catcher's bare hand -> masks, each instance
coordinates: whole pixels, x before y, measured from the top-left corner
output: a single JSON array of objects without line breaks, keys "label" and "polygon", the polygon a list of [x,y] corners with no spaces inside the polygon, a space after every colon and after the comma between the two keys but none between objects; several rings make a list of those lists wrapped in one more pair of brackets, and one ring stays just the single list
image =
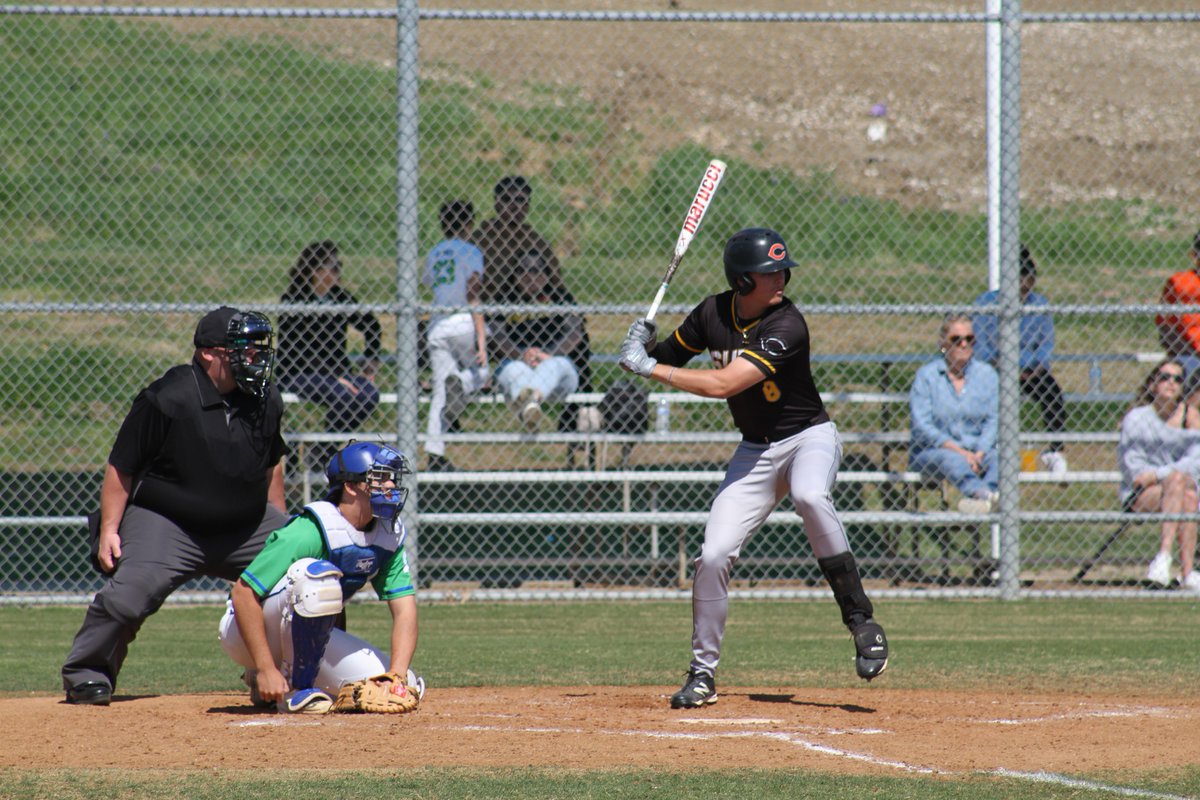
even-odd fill
[{"label": "catcher's bare hand", "polygon": [[286,679],[278,669],[260,669],[255,679],[258,692],[263,700],[274,703],[282,700],[289,690],[289,685]]}]

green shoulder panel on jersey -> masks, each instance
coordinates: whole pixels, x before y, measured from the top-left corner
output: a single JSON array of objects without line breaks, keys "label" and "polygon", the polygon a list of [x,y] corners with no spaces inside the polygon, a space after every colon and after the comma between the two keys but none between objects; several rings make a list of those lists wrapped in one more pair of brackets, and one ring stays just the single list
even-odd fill
[{"label": "green shoulder panel on jersey", "polygon": [[293,563],[302,558],[324,559],[328,556],[319,526],[307,516],[301,515],[294,518],[286,525],[270,534],[262,550],[240,576],[243,581],[249,585],[258,596],[265,597],[284,575]]}]

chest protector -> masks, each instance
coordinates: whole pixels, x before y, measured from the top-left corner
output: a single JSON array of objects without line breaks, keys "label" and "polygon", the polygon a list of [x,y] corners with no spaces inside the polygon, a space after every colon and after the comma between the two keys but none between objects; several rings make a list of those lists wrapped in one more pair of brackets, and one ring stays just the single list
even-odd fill
[{"label": "chest protector", "polygon": [[304,513],[317,522],[329,553],[328,559],[342,571],[343,575],[340,580],[344,601],[348,600],[379,572],[380,568],[402,547],[406,532],[400,519],[395,520],[393,527],[376,518],[365,531],[358,530],[341,515],[332,503],[320,501],[306,505]]}]

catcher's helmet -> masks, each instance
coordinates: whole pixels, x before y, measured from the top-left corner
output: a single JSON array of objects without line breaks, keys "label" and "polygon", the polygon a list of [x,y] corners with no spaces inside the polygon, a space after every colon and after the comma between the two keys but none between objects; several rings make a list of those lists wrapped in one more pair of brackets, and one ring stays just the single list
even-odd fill
[{"label": "catcher's helmet", "polygon": [[269,320],[264,314],[254,311],[239,311],[230,318],[226,331],[225,346],[229,353],[230,369],[239,390],[258,397],[264,397],[274,367],[275,357],[273,328]]},{"label": "catcher's helmet", "polygon": [[740,294],[745,295],[754,289],[753,274],[766,274],[786,270],[785,283],[790,279],[790,269],[797,264],[790,259],[786,245],[779,233],[767,228],[748,228],[737,232],[726,243],[723,256],[725,274],[729,286]]},{"label": "catcher's helmet", "polygon": [[[348,482],[368,482],[371,493],[371,505],[373,516],[391,521],[404,506],[408,495],[408,488],[399,486],[404,476],[412,473],[405,455],[383,444],[366,442],[353,442],[333,455],[325,470],[330,488],[330,496],[339,495],[342,485]],[[387,482],[393,483],[391,488],[384,487]]]}]

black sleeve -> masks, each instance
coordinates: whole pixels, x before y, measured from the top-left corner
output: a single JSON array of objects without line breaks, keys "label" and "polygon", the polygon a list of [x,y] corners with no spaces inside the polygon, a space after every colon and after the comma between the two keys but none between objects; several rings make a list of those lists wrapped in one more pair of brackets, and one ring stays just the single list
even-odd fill
[{"label": "black sleeve", "polygon": [[171,419],[158,407],[151,389],[146,389],[138,394],[122,424],[107,461],[120,472],[132,476],[140,475],[161,451],[170,428]]},{"label": "black sleeve", "polygon": [[659,362],[669,366],[683,366],[696,356],[704,352],[707,345],[702,318],[704,303],[692,310],[682,324],[673,332],[654,346],[648,353]]},{"label": "black sleeve", "polygon": [[[378,359],[382,349],[381,325],[373,313],[364,311],[356,311],[349,315],[348,323],[364,336],[364,358],[368,360]],[[343,303],[354,304],[359,301],[349,292],[344,292]]]}]

